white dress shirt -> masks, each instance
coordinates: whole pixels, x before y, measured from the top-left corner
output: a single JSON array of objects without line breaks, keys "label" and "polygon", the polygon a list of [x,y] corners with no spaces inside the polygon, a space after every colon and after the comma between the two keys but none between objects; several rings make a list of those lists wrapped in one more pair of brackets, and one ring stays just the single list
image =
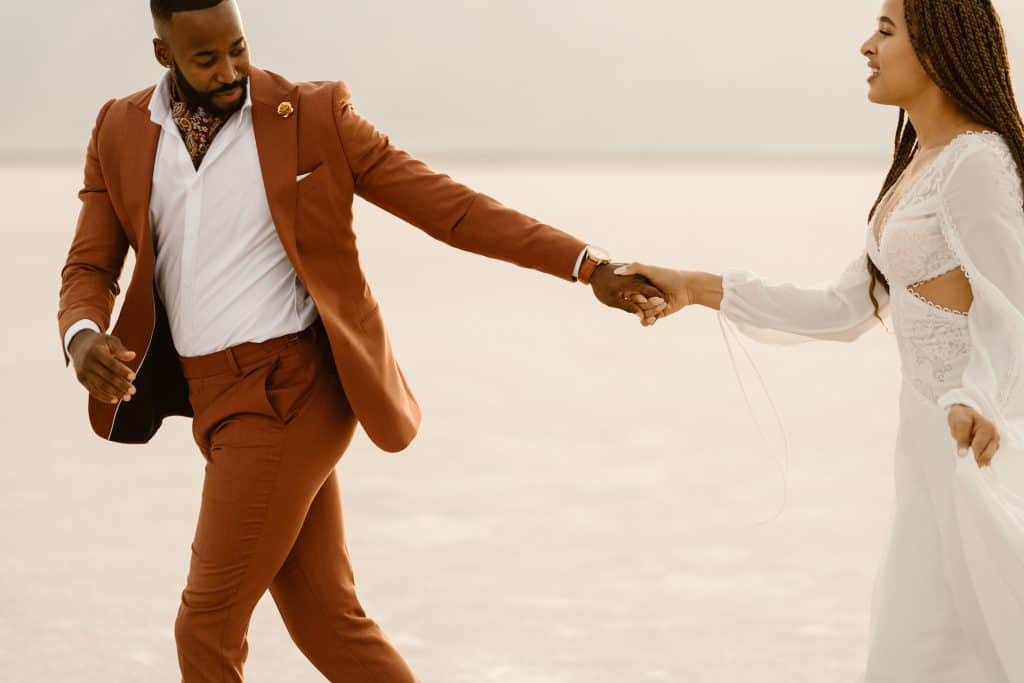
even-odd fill
[{"label": "white dress shirt", "polygon": [[[170,111],[169,73],[158,85],[149,104],[152,121],[162,127],[157,150],[150,202],[150,215],[155,247],[155,282],[167,315],[175,348],[180,356],[206,355],[244,342],[257,342],[303,330],[317,319],[316,307],[297,276],[280,241],[271,216],[259,162],[248,90],[245,103],[219,130],[197,171],[194,166]],[[81,328],[100,330],[93,321],[80,321],[67,330],[66,345]]]},{"label": "white dress shirt", "polygon": [[[314,322],[318,315],[314,304],[296,274],[280,242],[270,213],[257,152],[248,88],[244,107],[230,118],[217,133],[197,171],[170,112],[170,73],[157,86],[149,104],[152,121],[162,127],[153,175],[150,210],[155,248],[155,282],[167,314],[175,350],[183,357],[212,353],[245,342],[257,342],[300,331]],[[102,332],[94,321],[81,319],[68,328],[64,341],[69,354],[70,341],[83,328]],[[586,250],[576,259],[574,278],[578,275]]]}]

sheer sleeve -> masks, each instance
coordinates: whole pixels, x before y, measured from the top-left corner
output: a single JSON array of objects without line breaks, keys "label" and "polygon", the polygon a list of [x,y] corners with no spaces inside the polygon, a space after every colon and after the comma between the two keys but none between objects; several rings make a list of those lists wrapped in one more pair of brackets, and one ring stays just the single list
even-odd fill
[{"label": "sheer sleeve", "polygon": [[[731,271],[723,274],[723,296],[720,312],[746,335],[760,342],[778,344],[797,344],[813,340],[854,341],[879,323],[868,292],[872,282],[864,252],[853,260],[835,281],[815,287],[801,287],[787,283],[773,283],[746,271]],[[874,291],[879,304],[879,315],[883,316],[888,308],[888,295],[880,285]]]},{"label": "sheer sleeve", "polygon": [[977,135],[978,142],[967,148],[949,172],[941,189],[940,222],[944,236],[960,262],[972,288],[973,302],[967,314],[971,348],[961,387],[947,392],[938,400],[945,409],[959,403],[970,406],[995,423],[1005,444],[1014,447],[1024,446],[1024,390],[1020,383],[1021,357],[1024,352],[1024,212],[1020,179],[1008,148],[995,135]]}]

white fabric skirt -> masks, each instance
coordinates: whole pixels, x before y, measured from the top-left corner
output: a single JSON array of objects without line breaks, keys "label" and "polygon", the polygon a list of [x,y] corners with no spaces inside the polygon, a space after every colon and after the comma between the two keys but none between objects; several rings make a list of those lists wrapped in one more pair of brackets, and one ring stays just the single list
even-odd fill
[{"label": "white fabric skirt", "polygon": [[1024,683],[1024,451],[1000,450],[990,468],[979,469],[972,457],[959,458],[947,425],[946,412],[905,381],[900,395],[900,423],[895,452],[895,501],[891,533],[875,585],[871,617],[870,645],[864,681],[868,683]]}]

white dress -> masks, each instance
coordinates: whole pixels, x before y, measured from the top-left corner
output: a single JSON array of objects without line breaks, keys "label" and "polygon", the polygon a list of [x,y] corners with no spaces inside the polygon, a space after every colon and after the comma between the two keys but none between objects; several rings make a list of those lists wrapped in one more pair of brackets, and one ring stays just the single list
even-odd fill
[{"label": "white dress", "polygon": [[[876,286],[882,315],[890,315],[900,354],[903,380],[899,402],[899,427],[895,453],[895,510],[891,534],[874,592],[865,683],[1024,683],[1024,386],[1018,381],[1024,352],[1024,202],[1016,166],[1004,139],[996,133],[967,133],[954,139],[901,198],[884,222],[879,243],[869,225],[865,248],[834,283],[816,289],[773,283],[743,271],[725,273],[721,315],[757,341],[795,344],[812,339],[852,341],[877,324],[868,294],[870,279],[864,260],[868,254],[890,282],[891,294]],[[972,457],[958,458],[946,417],[949,406],[968,404],[997,425],[1002,444],[991,468],[979,469]],[[966,314],[939,307],[913,294],[912,287],[961,267],[971,283],[974,301]]]}]

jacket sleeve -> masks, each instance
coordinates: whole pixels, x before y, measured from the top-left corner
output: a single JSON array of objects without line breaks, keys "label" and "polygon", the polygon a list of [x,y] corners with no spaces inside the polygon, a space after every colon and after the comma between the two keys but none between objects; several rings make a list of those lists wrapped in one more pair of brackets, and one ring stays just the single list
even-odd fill
[{"label": "jacket sleeve", "polygon": [[489,196],[479,193],[428,167],[392,144],[389,138],[356,112],[348,88],[338,82],[334,99],[334,114],[336,129],[352,175],[356,194],[441,241],[460,249],[540,271],[571,281],[577,260],[586,244],[575,237],[504,206]]},{"label": "jacket sleeve", "polygon": [[[765,343],[796,344],[813,340],[854,341],[879,323],[869,296],[871,278],[867,268],[867,256],[862,251],[833,282],[817,286],[803,287],[787,283],[774,283],[745,271],[731,271],[723,274],[723,295],[720,312],[748,336]],[[888,308],[889,296],[881,286],[875,286],[875,295],[879,305],[879,317],[884,316]]]},{"label": "jacket sleeve", "polygon": [[[108,194],[103,172],[99,139],[104,121],[114,100],[110,100],[101,108],[89,142],[85,164],[83,186],[79,194],[81,205],[76,229],[61,276],[58,315],[58,324],[62,349],[64,337],[70,327],[80,320],[86,319],[94,321],[102,330],[108,329],[116,296],[121,292],[118,283],[129,245],[121,224],[115,213]],[[64,349],[65,365],[71,361]]]}]

